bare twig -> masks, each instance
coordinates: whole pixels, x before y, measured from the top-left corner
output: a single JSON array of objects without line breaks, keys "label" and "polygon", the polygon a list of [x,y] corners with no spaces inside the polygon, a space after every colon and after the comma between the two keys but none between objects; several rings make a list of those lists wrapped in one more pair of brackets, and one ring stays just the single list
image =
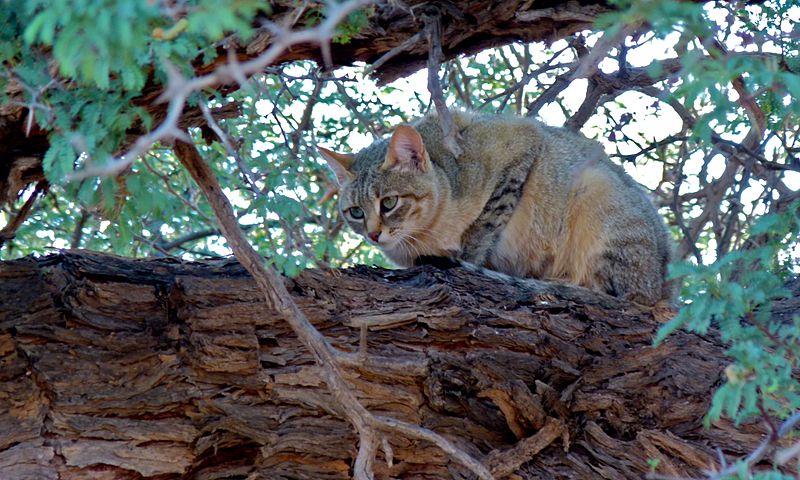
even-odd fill
[{"label": "bare twig", "polygon": [[220,126],[213,117],[205,101],[200,101],[199,105],[207,124],[215,133],[230,157],[234,158],[244,179],[251,191],[258,193],[259,189],[255,182],[252,173],[241,157],[237,149],[234,148],[229,136]]},{"label": "bare twig", "polygon": [[374,139],[379,139],[380,135],[374,127],[372,123],[363,113],[358,110],[358,104],[348,93],[344,85],[339,80],[334,80],[334,83],[338,91],[342,96],[348,108],[352,114],[356,116],[361,123],[372,135]]},{"label": "bare twig", "polygon": [[555,54],[548,63],[530,72],[526,72],[520,80],[504,91],[491,96],[485,99],[479,108],[481,109],[498,98],[505,97],[503,104],[499,110],[502,110],[511,95],[519,91],[533,79],[542,74],[558,68],[563,68],[569,65],[560,64],[552,65],[550,62],[556,58]]},{"label": "bare twig", "polygon": [[40,194],[45,194],[49,185],[46,180],[40,180],[37,184],[33,191],[20,209],[0,232],[0,249],[4,245],[6,241],[14,238],[17,231],[27,218],[30,213],[37,198]]},{"label": "bare twig", "polygon": [[188,233],[168,242],[156,242],[155,246],[164,251],[168,252],[183,245],[184,244],[212,236],[216,236],[222,234],[218,229],[207,229]]},{"label": "bare twig", "polygon": [[150,173],[160,178],[168,192],[197,214],[208,223],[214,223],[211,219],[200,210],[199,206],[191,202],[173,188],[170,180],[168,176],[158,171],[149,163],[145,157],[142,157],[142,162]]},{"label": "bare twig", "polygon": [[428,89],[440,119],[440,125],[443,131],[445,147],[457,158],[461,155],[462,149],[459,143],[459,135],[453,121],[452,115],[447,107],[438,75],[439,68],[444,58],[441,46],[441,30],[440,17],[437,11],[430,11],[422,15],[429,47],[428,56]]},{"label": "bare twig", "polygon": [[422,39],[425,31],[420,31],[405,40],[399,45],[393,48],[383,55],[364,70],[364,76],[366,77],[379,68],[385,63],[404,51],[410,48]]},{"label": "bare twig", "polygon": [[615,31],[611,29],[604,33],[587,55],[583,57],[571,77],[571,80],[592,76],[597,70],[598,65],[602,59],[606,57],[609,51],[630,35],[632,34],[644,23],[640,20],[627,23],[620,26]]},{"label": "bare twig", "polygon": [[372,469],[379,438],[375,429],[402,433],[413,438],[431,441],[458,462],[466,466],[481,479],[493,479],[487,468],[463,451],[453,445],[443,437],[429,430],[394,419],[374,416],[362,406],[350,389],[339,367],[347,355],[334,349],[297,306],[286,288],[280,275],[272,266],[268,266],[262,257],[252,248],[238,224],[230,204],[212,171],[200,155],[194,144],[178,141],[174,148],[176,155],[206,196],[214,211],[227,242],[237,259],[253,277],[266,298],[267,304],[281,314],[301,341],[309,350],[322,370],[324,380],[345,417],[354,425],[359,434],[360,442],[354,470],[354,478],[358,480],[372,480]]}]

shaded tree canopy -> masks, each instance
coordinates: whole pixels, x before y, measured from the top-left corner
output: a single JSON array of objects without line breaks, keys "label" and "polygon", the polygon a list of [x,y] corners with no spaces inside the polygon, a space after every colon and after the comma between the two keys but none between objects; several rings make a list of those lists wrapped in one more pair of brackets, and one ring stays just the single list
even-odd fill
[{"label": "shaded tree canopy", "polygon": [[[363,74],[385,83],[423,68],[429,53],[424,18],[437,17],[440,23],[444,96],[455,107],[539,116],[548,124],[564,124],[604,141],[610,153],[651,190],[675,231],[680,255],[704,264],[745,243],[745,228],[760,214],[786,206],[797,197],[796,113],[797,72],[796,7],[785,1],[750,3],[724,2],[444,2],[437,8],[426,2],[344,2],[335,30],[321,29],[305,33],[328,13],[321,3],[242,1],[214,16],[215,2],[122,2],[86,0],[79,3],[13,2],[3,11],[3,101],[0,113],[0,191],[7,238],[19,233],[0,252],[6,258],[64,246],[114,250],[129,255],[214,255],[222,246],[210,212],[169,152],[168,143],[180,128],[190,126],[230,190],[236,191],[238,213],[255,243],[283,260],[290,271],[312,263],[338,265],[355,255],[359,261],[381,261],[343,229],[332,202],[315,205],[330,186],[329,174],[316,157],[315,143],[348,150],[429,109],[431,96],[417,85],[400,81],[380,87]],[[187,95],[174,130],[164,118],[181,87]],[[123,168],[125,174],[96,180],[90,174]],[[142,156],[141,161],[115,163],[126,152]],[[50,194],[35,203],[30,195],[42,193],[46,176]],[[147,131],[145,144],[162,139],[147,150],[134,142]],[[198,106],[202,97],[208,98],[208,116]],[[333,68],[362,61],[367,67]],[[17,215],[30,198],[31,208]]]}]

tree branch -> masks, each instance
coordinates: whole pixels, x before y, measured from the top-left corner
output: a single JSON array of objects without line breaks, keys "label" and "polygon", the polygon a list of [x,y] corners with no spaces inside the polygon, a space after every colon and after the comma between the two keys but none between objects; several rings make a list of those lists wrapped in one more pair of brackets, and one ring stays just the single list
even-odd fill
[{"label": "tree branch", "polygon": [[40,180],[37,184],[33,191],[20,209],[2,230],[0,230],[0,248],[2,248],[6,241],[13,239],[15,236],[16,232],[28,217],[37,198],[40,194],[45,195],[48,188],[48,184],[46,180]]},{"label": "tree branch", "polygon": [[227,63],[219,66],[209,74],[198,76],[187,80],[171,64],[164,65],[170,75],[166,90],[156,99],[157,103],[169,100],[167,114],[163,122],[153,131],[137,139],[129,150],[118,156],[109,160],[103,165],[96,165],[90,160],[85,168],[67,176],[67,180],[73,181],[96,176],[106,176],[120,174],[157,142],[173,139],[189,140],[178,126],[187,98],[194,92],[228,82],[234,82],[260,71],[265,67],[275,62],[286,49],[294,45],[306,43],[315,43],[321,46],[326,44],[334,36],[336,26],[352,12],[370,3],[370,0],[351,0],[328,9],[328,18],[314,28],[297,31],[285,31],[277,28],[274,43],[258,57],[243,63]]},{"label": "tree branch", "polygon": [[360,437],[359,449],[355,464],[354,478],[358,480],[371,480],[373,476],[371,470],[377,448],[377,437],[375,429],[384,429],[431,441],[449,454],[452,458],[468,467],[481,479],[492,479],[488,469],[464,452],[457,449],[444,438],[432,431],[418,427],[413,428],[403,422],[374,416],[361,405],[350,389],[339,366],[342,361],[338,358],[348,356],[336,351],[310,322],[294,302],[286,288],[281,277],[273,267],[266,265],[265,261],[249,244],[237,222],[231,206],[212,171],[201,157],[194,144],[177,141],[174,147],[175,154],[207,197],[220,224],[220,228],[236,258],[253,277],[266,298],[268,305],[281,314],[301,341],[313,355],[317,364],[322,368],[324,380],[344,415],[355,427]]},{"label": "tree branch", "polygon": [[422,14],[425,30],[428,43],[428,79],[427,86],[439,117],[443,134],[444,146],[457,158],[464,152],[459,144],[459,134],[454,124],[451,113],[447,107],[438,74],[439,68],[443,60],[443,55],[441,45],[441,18],[438,10],[432,9]]}]

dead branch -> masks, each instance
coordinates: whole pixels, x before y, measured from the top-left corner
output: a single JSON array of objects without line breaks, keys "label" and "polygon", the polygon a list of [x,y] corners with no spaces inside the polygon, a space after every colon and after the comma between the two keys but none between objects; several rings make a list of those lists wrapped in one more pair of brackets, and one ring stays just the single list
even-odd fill
[{"label": "dead branch", "polygon": [[48,183],[46,180],[40,180],[28,198],[14,216],[0,232],[0,248],[2,248],[5,242],[14,238],[17,230],[25,221],[32,210],[34,204],[38,197],[47,193]]},{"label": "dead branch", "polygon": [[564,424],[559,420],[552,418],[548,418],[544,426],[533,435],[520,441],[513,447],[505,451],[495,451],[488,456],[485,461],[497,478],[502,478],[514,472],[522,465],[532,460],[534,456],[564,434],[566,431]]},{"label": "dead branch", "polygon": [[451,113],[446,105],[438,72],[443,59],[441,44],[441,18],[438,10],[430,9],[421,15],[425,26],[425,32],[428,43],[428,80],[427,84],[430,95],[440,119],[440,123],[443,133],[444,145],[453,156],[459,158],[463,150],[459,144],[460,137],[453,121]]},{"label": "dead branch", "polygon": [[232,208],[213,173],[201,157],[194,144],[178,141],[175,145],[174,150],[178,158],[204,193],[215,213],[222,232],[235,256],[254,278],[265,296],[269,306],[281,313],[294,332],[313,355],[317,364],[321,367],[325,381],[338,406],[359,433],[360,442],[353,475],[358,480],[371,480],[373,476],[372,470],[378,439],[376,429],[398,432],[411,437],[430,441],[452,456],[452,458],[467,467],[481,479],[492,479],[492,475],[482,464],[441,436],[432,431],[389,418],[374,416],[360,404],[347,383],[340,369],[341,357],[348,357],[344,353],[335,351],[323,336],[314,327],[293,301],[280,276],[272,266],[267,266],[265,262],[250,245],[236,221]]}]

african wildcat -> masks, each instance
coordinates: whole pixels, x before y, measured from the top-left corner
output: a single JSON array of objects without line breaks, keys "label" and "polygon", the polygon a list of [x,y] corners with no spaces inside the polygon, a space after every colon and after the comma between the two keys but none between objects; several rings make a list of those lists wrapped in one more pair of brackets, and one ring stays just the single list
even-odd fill
[{"label": "african wildcat", "polygon": [[519,277],[532,277],[565,281],[650,305],[673,296],[665,278],[666,267],[671,257],[671,244],[665,224],[639,185],[606,157],[598,143],[565,129],[550,127],[532,119],[453,112],[464,153],[457,159],[445,148],[437,116],[433,113],[411,124],[398,126],[389,140],[379,140],[355,155],[341,154],[319,148],[340,182],[339,207],[353,230],[380,246],[388,257],[401,266],[412,266],[422,256],[448,256]]}]

